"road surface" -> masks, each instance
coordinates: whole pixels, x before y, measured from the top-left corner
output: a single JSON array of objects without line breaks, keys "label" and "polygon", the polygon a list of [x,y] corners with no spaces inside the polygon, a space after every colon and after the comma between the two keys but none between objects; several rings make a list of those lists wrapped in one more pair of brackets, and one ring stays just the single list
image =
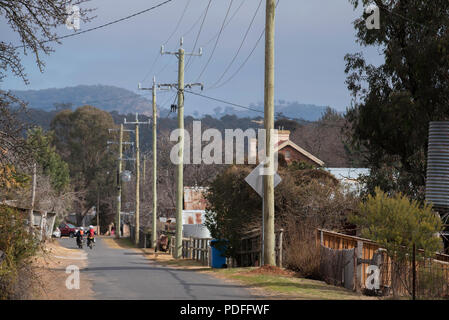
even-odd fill
[{"label": "road surface", "polygon": [[[99,237],[92,251],[88,248],[77,250],[84,250],[87,254],[88,263],[86,268],[80,270],[82,275],[86,275],[92,282],[92,289],[95,294],[94,299],[157,299],[170,300],[174,299],[181,300],[185,299],[194,300],[212,300],[219,299],[223,300],[236,299],[256,299],[257,297],[251,294],[248,289],[238,285],[218,279],[209,275],[189,270],[182,270],[165,267],[147,259],[140,253],[131,249],[111,248]],[[76,248],[76,240],[72,238],[64,238],[59,240],[61,245],[67,248]]]}]

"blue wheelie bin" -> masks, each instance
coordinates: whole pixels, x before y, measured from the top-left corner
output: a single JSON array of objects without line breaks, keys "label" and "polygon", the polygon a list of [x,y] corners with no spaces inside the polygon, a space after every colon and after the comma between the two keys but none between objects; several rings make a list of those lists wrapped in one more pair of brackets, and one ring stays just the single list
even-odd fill
[{"label": "blue wheelie bin", "polygon": [[225,268],[227,267],[226,262],[226,258],[224,252],[226,248],[226,246],[220,245],[218,245],[219,240],[211,240],[210,244],[211,246],[212,255],[211,260],[211,264],[212,268]]}]

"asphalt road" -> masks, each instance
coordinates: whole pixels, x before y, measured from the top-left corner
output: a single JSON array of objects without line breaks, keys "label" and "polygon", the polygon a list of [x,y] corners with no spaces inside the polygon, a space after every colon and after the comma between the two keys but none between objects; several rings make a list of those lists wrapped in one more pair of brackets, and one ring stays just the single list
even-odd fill
[{"label": "asphalt road", "polygon": [[[241,286],[221,280],[209,275],[189,270],[182,270],[164,267],[144,258],[142,254],[130,249],[117,249],[108,247],[100,238],[92,249],[86,248],[77,250],[83,250],[87,253],[88,261],[87,267],[79,271],[92,280],[92,289],[95,294],[95,299],[146,299],[155,300],[159,299],[170,300],[174,299],[181,300],[185,299],[202,300],[214,300],[219,299],[223,300],[238,299],[257,299],[257,297],[250,294],[249,290]],[[59,240],[62,246],[69,248],[77,248],[75,239],[64,238]]]}]

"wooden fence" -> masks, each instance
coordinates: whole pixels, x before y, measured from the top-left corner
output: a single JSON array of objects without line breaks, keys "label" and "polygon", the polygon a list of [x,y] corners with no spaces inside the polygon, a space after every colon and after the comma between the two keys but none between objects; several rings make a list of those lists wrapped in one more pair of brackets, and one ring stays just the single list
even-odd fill
[{"label": "wooden fence", "polygon": [[[210,242],[211,238],[197,238],[192,237],[188,238],[183,238],[182,243],[182,259],[190,259],[198,261],[203,265],[208,266],[211,264],[211,255]],[[176,237],[172,237],[170,243],[170,253],[173,255],[175,251]]]},{"label": "wooden fence", "polygon": [[[241,239],[241,245],[237,252],[237,256],[235,259],[227,258],[227,265],[231,267],[237,267],[260,266],[261,240],[261,234],[255,234]],[[187,259],[191,259],[199,261],[204,265],[211,265],[211,255],[210,238],[195,238],[183,238],[182,243],[182,258]],[[276,243],[275,248],[276,264],[278,267],[282,267],[283,261],[283,229],[276,232],[275,243]],[[170,241],[170,252],[173,256],[175,249],[176,238],[172,237]]]},{"label": "wooden fence", "polygon": [[[261,248],[261,234],[260,233],[252,235],[242,238],[241,241],[240,246],[237,251],[237,255],[233,262],[233,265],[241,267],[256,266],[260,266]],[[283,261],[283,228],[275,232],[275,246],[276,264],[278,267],[282,267]]]},{"label": "wooden fence", "polygon": [[[413,276],[411,259],[401,265],[397,264],[380,245],[368,239],[343,234],[323,229],[317,229],[317,235],[316,240],[317,248],[324,247],[340,251],[346,249],[354,249],[354,273],[353,277],[354,290],[359,291],[364,291],[366,280],[370,276],[367,272],[369,265],[378,265],[380,269],[380,284],[382,290],[389,291],[394,290],[398,295],[411,294],[412,280]],[[417,260],[415,268],[417,291],[428,296],[435,295],[432,291],[437,291],[437,296],[449,297],[449,255],[437,253],[433,258],[421,259]],[[431,284],[432,281],[440,283]]]}]

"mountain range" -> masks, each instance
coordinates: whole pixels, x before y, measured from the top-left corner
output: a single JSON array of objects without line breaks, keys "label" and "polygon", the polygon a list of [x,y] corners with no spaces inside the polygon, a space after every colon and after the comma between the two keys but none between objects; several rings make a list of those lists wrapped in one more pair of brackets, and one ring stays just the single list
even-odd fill
[{"label": "mountain range", "polygon": [[[152,108],[150,99],[123,88],[107,85],[80,85],[72,87],[43,89],[39,90],[11,90],[14,95],[28,103],[28,108],[38,109],[46,111],[52,111],[61,106],[67,107],[69,105],[76,107],[88,104],[109,112],[116,111],[121,114],[137,113],[149,115]],[[277,100],[275,104],[276,114],[290,118],[301,119],[308,121],[317,121],[326,110],[327,106],[319,106],[311,104],[302,104],[298,102],[288,102],[284,100]],[[240,118],[248,117],[253,118],[258,116],[263,116],[263,103],[251,104],[249,108],[262,111],[259,114],[254,111],[227,106],[224,104],[216,106],[210,115],[214,117],[219,118],[225,115],[235,115]],[[196,111],[185,114],[199,117],[200,113]],[[164,110],[159,111],[165,114]]]}]

